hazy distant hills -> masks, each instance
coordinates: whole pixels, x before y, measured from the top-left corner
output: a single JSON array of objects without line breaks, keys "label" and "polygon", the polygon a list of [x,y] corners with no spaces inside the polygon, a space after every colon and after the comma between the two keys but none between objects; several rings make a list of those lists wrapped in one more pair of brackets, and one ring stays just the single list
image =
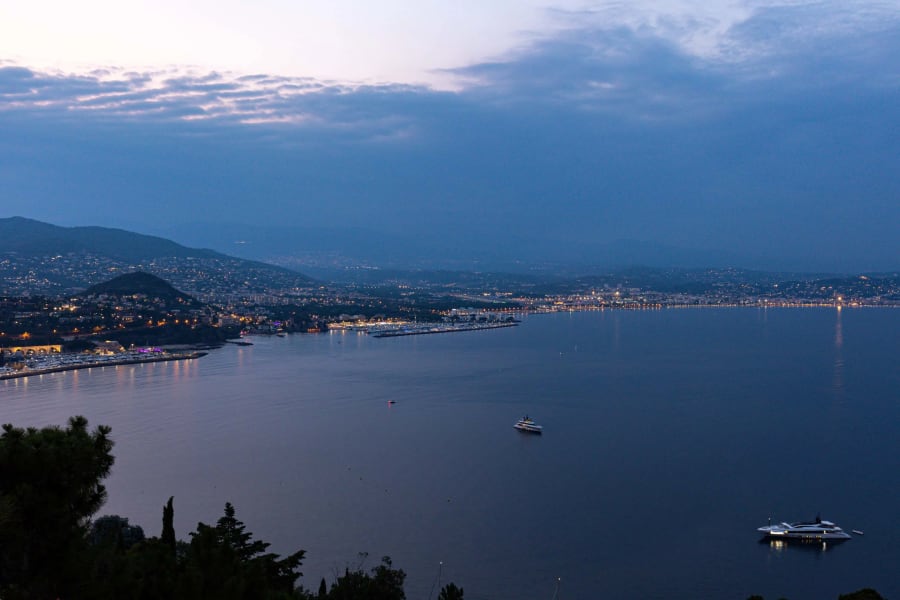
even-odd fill
[{"label": "hazy distant hills", "polygon": [[[319,279],[373,289],[401,285],[445,290],[511,290],[535,293],[574,293],[580,290],[624,287],[671,293],[718,294],[722,289],[758,295],[773,287],[797,297],[817,298],[831,295],[894,298],[899,285],[896,272],[849,277],[774,269],[751,270],[726,266],[733,261],[725,255],[701,268],[679,266],[702,264],[706,255],[635,242],[600,242],[577,263],[563,263],[558,249],[522,242],[535,257],[534,262],[511,259],[516,248],[499,248],[496,255],[479,255],[461,239],[435,239],[419,231],[420,246],[410,237],[383,236],[380,249],[378,236],[359,230],[252,226],[232,228],[197,227],[180,233],[182,239],[206,244],[211,242],[278,263],[282,266],[227,255],[213,250],[191,248],[164,238],[100,227],[60,227],[19,217],[0,219],[0,296],[49,295],[79,292],[122,275],[139,271],[155,275],[198,300],[207,302],[225,296],[242,297],[312,288],[319,284],[297,271],[312,269]],[[654,257],[669,254],[667,261]]]},{"label": "hazy distant hills", "polygon": [[325,278],[341,277],[340,271],[349,267],[369,266],[392,270],[423,269],[428,270],[481,271],[525,273],[538,270],[546,272],[583,271],[585,267],[621,268],[637,265],[690,268],[740,266],[765,262],[729,253],[678,247],[632,240],[548,240],[532,236],[520,236],[507,231],[502,223],[495,223],[481,231],[437,236],[425,222],[421,227],[401,233],[331,224],[313,226],[269,224],[222,224],[214,226],[203,224],[173,225],[160,232],[174,239],[201,245],[246,258],[274,263]]},{"label": "hazy distant hills", "polygon": [[857,260],[850,257],[843,261],[817,256],[813,248],[807,256],[770,256],[762,245],[757,256],[716,248],[695,247],[631,239],[599,238],[587,240],[564,237],[549,239],[534,235],[525,236],[507,229],[502,222],[482,223],[479,227],[452,235],[441,235],[427,222],[400,232],[332,223],[303,224],[262,222],[258,223],[174,224],[153,232],[183,243],[211,248],[233,255],[288,267],[321,279],[344,280],[348,276],[353,280],[360,274],[343,272],[349,269],[373,267],[386,270],[435,270],[557,274],[569,274],[644,266],[663,269],[736,268],[757,271],[823,273],[852,273],[896,270],[900,264],[888,259]]},{"label": "hazy distant hills", "polygon": [[284,289],[310,286],[311,279],[300,273],[278,266],[226,255],[212,250],[190,248],[163,238],[103,227],[62,227],[20,217],[0,218],[0,295],[51,294],[79,291],[124,273],[142,271],[156,275],[195,296],[209,292],[260,293],[273,289]]},{"label": "hazy distant hills", "polygon": [[80,227],[62,227],[21,217],[0,219],[0,248],[4,254],[13,252],[25,255],[63,255],[71,253],[89,253],[118,260],[134,262],[166,257],[225,258],[222,254],[212,250],[189,248],[163,238],[130,232],[124,230],[92,226]]}]

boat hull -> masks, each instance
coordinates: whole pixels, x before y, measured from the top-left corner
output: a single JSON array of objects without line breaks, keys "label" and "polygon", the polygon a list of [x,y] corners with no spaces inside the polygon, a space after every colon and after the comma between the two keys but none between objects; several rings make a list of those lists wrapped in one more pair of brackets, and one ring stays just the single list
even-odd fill
[{"label": "boat hull", "polygon": [[524,424],[517,424],[513,427],[522,432],[536,434],[542,434],[542,430],[541,426]]},{"label": "boat hull", "polygon": [[779,540],[788,540],[808,542],[832,542],[846,540],[852,538],[849,534],[833,523],[828,521],[819,521],[811,523],[782,523],[758,528],[759,532],[763,534],[765,538]]},{"label": "boat hull", "polygon": [[773,540],[782,540],[791,541],[812,542],[827,541],[831,542],[849,540],[851,536],[845,533],[821,533],[817,534],[807,533],[784,533],[762,532],[765,539]]}]

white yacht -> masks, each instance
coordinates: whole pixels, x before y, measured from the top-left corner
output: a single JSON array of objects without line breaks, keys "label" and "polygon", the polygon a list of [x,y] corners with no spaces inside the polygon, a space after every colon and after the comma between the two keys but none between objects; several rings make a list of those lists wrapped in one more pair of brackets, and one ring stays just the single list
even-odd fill
[{"label": "white yacht", "polygon": [[542,426],[538,425],[526,414],[522,419],[518,420],[514,426],[518,430],[525,432],[540,434],[542,433]]},{"label": "white yacht", "polygon": [[814,521],[806,522],[770,524],[757,529],[770,539],[790,539],[806,541],[835,541],[849,539],[851,536],[831,521],[823,520],[818,515]]}]

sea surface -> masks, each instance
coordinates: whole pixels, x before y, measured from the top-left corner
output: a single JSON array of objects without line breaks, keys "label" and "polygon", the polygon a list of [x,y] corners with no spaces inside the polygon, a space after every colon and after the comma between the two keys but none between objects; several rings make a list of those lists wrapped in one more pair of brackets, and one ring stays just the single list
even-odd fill
[{"label": "sea surface", "polygon": [[[745,599],[752,594],[793,600],[830,599],[866,586],[891,599],[900,593],[900,309],[765,309],[745,308],[565,313],[527,316],[519,327],[485,331],[377,339],[353,332],[252,338],[253,347],[226,346],[198,360],[90,369],[0,382],[0,421],[22,426],[63,425],[72,414],[112,427],[116,460],[103,513],[125,515],[151,535],[160,535],[163,503],[173,495],[177,534],[184,539],[199,521],[214,523],[229,500],[249,530],[280,553],[306,549],[302,583],[309,589],[349,567],[373,568],[385,554],[408,573],[406,592],[411,600],[436,598],[439,586],[451,580],[464,588],[466,599],[546,599],[557,598]],[[776,547],[760,541],[756,528],[772,521],[812,519],[816,514],[866,534],[838,545]],[[526,412],[545,428],[542,436],[520,433],[511,426]]]}]

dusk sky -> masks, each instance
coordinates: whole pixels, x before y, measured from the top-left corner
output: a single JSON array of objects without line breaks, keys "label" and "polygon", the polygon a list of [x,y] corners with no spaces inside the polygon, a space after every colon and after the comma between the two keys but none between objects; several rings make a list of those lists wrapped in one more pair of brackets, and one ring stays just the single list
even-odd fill
[{"label": "dusk sky", "polygon": [[451,240],[473,252],[501,248],[508,260],[550,254],[591,262],[592,249],[621,239],[702,251],[756,264],[834,271],[897,270],[900,266],[900,2],[867,0],[855,2],[638,0],[631,2],[411,1],[306,3],[286,0],[121,2],[89,0],[76,3],[41,0],[0,4],[0,217],[19,215],[63,225],[106,225],[147,233],[179,232],[176,241],[196,246],[189,234],[219,223],[278,228],[371,230],[386,235]]}]

